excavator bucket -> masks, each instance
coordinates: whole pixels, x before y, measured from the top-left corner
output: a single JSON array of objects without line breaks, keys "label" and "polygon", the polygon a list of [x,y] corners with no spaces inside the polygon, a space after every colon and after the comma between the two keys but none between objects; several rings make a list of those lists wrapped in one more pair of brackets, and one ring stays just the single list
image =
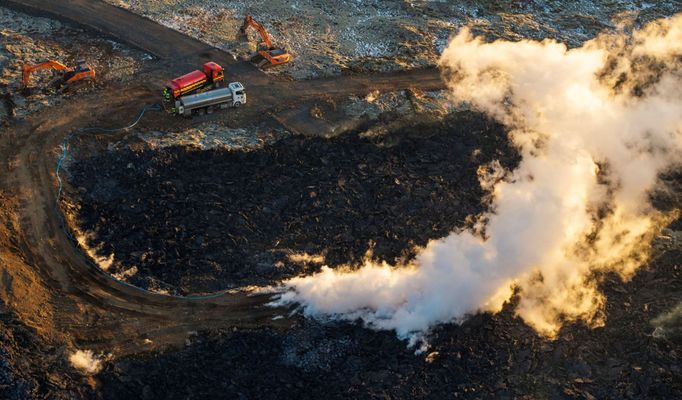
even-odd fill
[{"label": "excavator bucket", "polygon": [[30,67],[27,63],[22,66],[22,87],[25,88],[27,87],[30,80],[30,73],[31,75]]}]

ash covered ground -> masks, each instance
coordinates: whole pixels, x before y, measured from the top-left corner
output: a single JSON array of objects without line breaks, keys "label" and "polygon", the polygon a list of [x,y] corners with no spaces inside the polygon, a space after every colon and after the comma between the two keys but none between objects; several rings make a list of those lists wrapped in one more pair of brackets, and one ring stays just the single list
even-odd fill
[{"label": "ash covered ground", "polygon": [[352,132],[332,139],[289,137],[258,149],[208,150],[200,151],[179,147],[133,150],[130,146],[79,160],[70,165],[71,184],[78,192],[76,218],[101,258],[115,257],[106,270],[129,282],[147,288],[163,288],[181,294],[208,292],[244,285],[269,285],[286,278],[318,270],[322,263],[334,266],[359,263],[369,250],[377,259],[392,261],[413,256],[414,248],[464,225],[466,218],[485,211],[484,191],[477,184],[477,168],[494,160],[500,160],[506,168],[512,168],[518,160],[515,151],[508,146],[503,128],[479,114],[462,111],[435,125],[418,125],[370,138]]},{"label": "ash covered ground", "polygon": [[[122,145],[91,157],[77,158],[70,167],[78,218],[103,258],[116,254],[110,270],[123,279],[153,290],[175,293],[212,290],[239,285],[272,283],[280,279],[317,270],[323,260],[300,256],[321,254],[331,266],[359,262],[370,247],[375,258],[388,260],[413,256],[413,247],[465,225],[469,216],[486,210],[485,192],[477,185],[476,168],[494,157],[512,169],[519,160],[502,127],[473,112],[458,111],[436,125],[408,126],[378,135],[350,132],[332,139],[287,136],[255,147],[219,146],[201,152],[193,141],[183,146],[152,146],[148,136],[133,135]],[[192,333],[184,348],[126,358],[108,364],[97,377],[104,398],[198,398],[227,396],[241,398],[475,398],[674,398],[681,396],[679,314],[660,319],[674,307],[682,292],[680,264],[680,223],[677,219],[656,241],[655,259],[628,283],[608,274],[597,277],[608,299],[605,326],[596,329],[573,323],[566,324],[555,341],[540,337],[513,313],[514,301],[500,314],[479,314],[462,323],[441,325],[429,335],[429,348],[419,355],[391,332],[376,332],[356,324],[298,319],[293,328],[283,331],[268,329]],[[680,176],[674,173],[664,177],[667,189],[653,195],[656,204],[663,211],[679,206]],[[141,243],[152,257],[165,263],[144,262],[136,249]],[[139,236],[133,226],[143,218],[151,235]],[[428,131],[429,141],[418,140]],[[230,183],[218,186],[216,180]]]},{"label": "ash covered ground", "polygon": [[604,276],[602,285],[608,297],[607,322],[603,328],[592,329],[579,324],[566,324],[555,342],[541,338],[508,309],[497,315],[484,314],[475,316],[461,325],[448,324],[437,327],[431,335],[429,351],[418,355],[390,332],[379,332],[344,323],[321,324],[311,320],[303,320],[286,332],[267,330],[199,334],[189,340],[185,349],[152,356],[133,357],[110,365],[100,376],[103,382],[104,398],[123,399],[140,395],[144,398],[193,398],[222,397],[271,399],[286,398],[316,399],[322,397],[343,399],[348,398],[392,399],[493,398],[605,399],[678,398],[682,395],[680,352],[682,341],[656,338],[650,321],[653,316],[673,306],[671,299],[679,298],[681,292],[679,259],[682,255],[678,247],[661,249],[660,258],[625,285],[616,277]]},{"label": "ash covered ground", "polygon": [[[518,161],[514,149],[509,148],[504,129],[474,113],[463,111],[453,114],[438,125],[411,126],[377,136],[351,132],[332,139],[288,136],[257,147],[224,146],[202,151],[190,142],[189,147],[154,147],[135,134],[126,144],[95,156],[77,159],[70,168],[84,226],[94,232],[92,246],[100,246],[101,257],[116,253],[112,271],[125,271],[135,265],[137,274],[120,277],[152,289],[183,293],[248,284],[262,284],[318,269],[321,261],[290,256],[323,254],[330,265],[360,261],[374,239],[373,255],[383,259],[411,256],[412,247],[464,225],[468,216],[485,210],[484,193],[476,182],[476,168],[491,158],[506,160],[505,166],[512,169]],[[567,324],[554,342],[538,336],[508,309],[499,315],[480,314],[460,325],[450,324],[437,328],[429,338],[430,349],[419,355],[391,333],[371,331],[357,324],[328,323],[299,319],[295,327],[284,332],[271,329],[221,332],[198,332],[189,338],[183,349],[128,358],[108,365],[100,376],[104,398],[198,398],[227,395],[241,398],[427,398],[459,397],[464,398],[673,398],[682,395],[682,388],[675,378],[681,369],[679,336],[660,334],[677,330],[674,319],[661,326],[650,322],[673,307],[680,294],[680,222],[676,221],[657,241],[656,260],[627,284],[610,275],[599,277],[608,299],[605,327],[594,329],[578,324]],[[142,245],[167,264],[143,263],[127,249],[140,245],[134,230],[128,231],[141,214],[148,215],[144,227],[167,239],[151,241]],[[669,190],[656,194],[657,206],[665,211],[679,205],[680,176],[673,174],[665,178]],[[429,130],[429,142],[416,140]],[[213,184],[217,180],[231,183],[221,188]],[[120,196],[108,202],[98,196]],[[218,263],[235,258],[239,263]]]}]

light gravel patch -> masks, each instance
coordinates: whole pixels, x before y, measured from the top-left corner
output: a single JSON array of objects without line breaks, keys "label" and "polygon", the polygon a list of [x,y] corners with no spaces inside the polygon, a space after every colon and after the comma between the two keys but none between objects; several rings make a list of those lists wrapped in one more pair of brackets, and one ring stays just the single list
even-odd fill
[{"label": "light gravel patch", "polygon": [[232,150],[249,150],[256,149],[290,135],[287,131],[280,129],[263,129],[254,127],[248,128],[230,128],[214,123],[207,123],[183,131],[173,132],[150,131],[137,133],[137,137],[143,140],[150,148],[155,149],[176,146],[186,147],[201,150],[221,149]]}]

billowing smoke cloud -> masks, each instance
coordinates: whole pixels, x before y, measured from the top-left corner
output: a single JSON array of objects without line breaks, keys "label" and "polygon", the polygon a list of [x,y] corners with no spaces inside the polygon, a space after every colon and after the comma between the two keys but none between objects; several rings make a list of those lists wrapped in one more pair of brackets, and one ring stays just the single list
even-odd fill
[{"label": "billowing smoke cloud", "polygon": [[403,338],[442,322],[457,321],[480,310],[499,310],[517,288],[520,300],[515,312],[540,333],[553,337],[565,320],[582,320],[595,327],[604,321],[600,311],[605,300],[595,284],[595,271],[614,271],[626,280],[646,260],[651,239],[665,218],[654,210],[647,199],[661,171],[679,162],[682,143],[682,15],[659,21],[631,33],[603,35],[577,49],[569,49],[557,41],[485,42],[464,29],[452,41],[442,55],[441,65],[455,101],[468,103],[506,125],[523,158],[519,168],[510,174],[493,165],[480,170],[481,185],[491,188],[494,209],[472,229],[454,232],[444,239],[430,242],[410,265],[394,266],[370,262],[358,269],[332,270],[326,267],[319,274],[289,280],[280,303],[300,303],[308,315],[328,315],[349,319],[361,318],[371,327],[396,330]]},{"label": "billowing smoke cloud", "polygon": [[69,356],[69,360],[73,367],[87,374],[96,374],[101,370],[102,366],[102,361],[90,350],[78,350]]}]

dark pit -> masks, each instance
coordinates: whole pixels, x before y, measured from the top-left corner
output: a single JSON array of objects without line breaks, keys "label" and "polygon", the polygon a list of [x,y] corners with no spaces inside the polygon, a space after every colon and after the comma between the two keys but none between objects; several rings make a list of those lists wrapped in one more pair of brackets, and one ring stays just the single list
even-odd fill
[{"label": "dark pit", "polygon": [[518,154],[509,144],[503,127],[476,114],[465,112],[456,114],[436,124],[411,126],[380,137],[364,138],[356,132],[331,139],[294,136],[256,150],[246,151],[209,150],[201,151],[177,147],[155,150],[140,148],[101,152],[96,156],[80,159],[71,166],[71,187],[80,188],[75,202],[81,203],[77,218],[81,230],[93,232],[91,246],[101,245],[100,253],[105,257],[114,252],[116,261],[109,271],[115,273],[136,267],[138,272],[127,280],[144,288],[161,286],[180,294],[214,291],[236,286],[269,284],[295,275],[311,273],[320,268],[320,264],[289,260],[289,253],[322,254],[329,266],[360,263],[369,249],[375,258],[391,262],[414,256],[414,248],[464,225],[467,217],[484,211],[483,192],[477,181],[477,167],[498,159],[506,169],[518,164]]}]

